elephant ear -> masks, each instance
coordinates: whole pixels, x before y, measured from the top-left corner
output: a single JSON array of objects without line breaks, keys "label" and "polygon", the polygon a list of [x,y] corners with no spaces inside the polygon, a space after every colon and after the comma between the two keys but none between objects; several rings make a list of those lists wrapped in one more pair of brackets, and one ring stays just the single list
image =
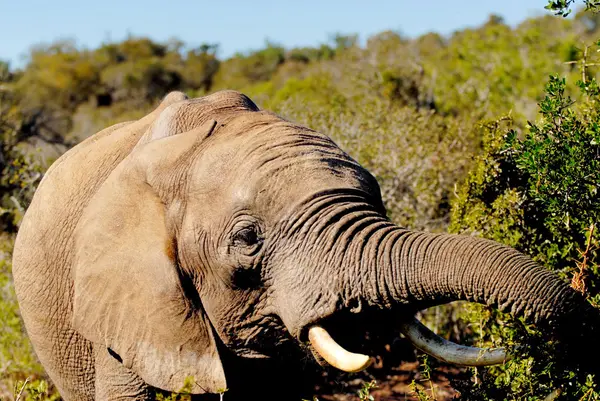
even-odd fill
[{"label": "elephant ear", "polygon": [[148,144],[129,155],[111,174],[91,200],[77,226],[75,237],[75,247],[73,325],[88,340],[106,346],[111,354],[150,385],[168,391],[179,392],[187,381],[192,393],[215,393],[227,386],[212,327],[197,298],[194,286],[185,284],[186,278],[177,263],[175,234],[170,226],[166,207],[147,180],[147,169],[161,169],[157,163],[163,163],[194,144],[197,133],[189,132]]}]

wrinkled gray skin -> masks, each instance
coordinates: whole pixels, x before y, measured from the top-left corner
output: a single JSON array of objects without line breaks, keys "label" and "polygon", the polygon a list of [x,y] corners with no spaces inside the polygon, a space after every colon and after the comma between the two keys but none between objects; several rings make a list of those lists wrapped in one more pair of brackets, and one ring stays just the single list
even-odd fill
[{"label": "wrinkled gray skin", "polygon": [[[423,307],[459,299],[498,305],[504,310],[529,315],[537,322],[558,322],[583,303],[572,290],[553,275],[510,247],[472,237],[412,232],[396,226],[387,219],[376,179],[325,136],[259,109],[245,96],[229,90],[189,101],[180,93],[171,93],[154,112],[140,120],[111,126],[78,145],[59,159],[47,172],[22,223],[14,251],[14,280],[24,321],[38,356],[65,400],[148,399],[154,387],[170,391],[180,390],[186,377],[194,376],[193,394],[213,393],[230,386],[226,399],[235,399],[235,382],[247,373],[236,371],[235,357],[242,361],[276,360],[299,349],[307,360],[306,333],[309,324],[333,322],[336,315],[359,315],[379,310],[398,320]],[[273,382],[270,377],[254,383],[264,398]],[[344,328],[350,337],[365,334],[360,324]],[[249,398],[252,389],[236,389]],[[284,360],[286,366],[305,361]]]}]

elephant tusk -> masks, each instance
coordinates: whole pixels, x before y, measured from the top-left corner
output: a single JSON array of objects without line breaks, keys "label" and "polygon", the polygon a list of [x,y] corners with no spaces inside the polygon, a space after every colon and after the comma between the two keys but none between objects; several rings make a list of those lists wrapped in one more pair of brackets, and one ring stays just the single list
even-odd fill
[{"label": "elephant tusk", "polygon": [[319,326],[315,325],[310,327],[308,334],[309,339],[313,347],[324,360],[331,365],[336,368],[346,372],[356,372],[366,369],[371,363],[371,358],[366,355],[356,353],[352,353],[348,351],[335,342],[326,330]]},{"label": "elephant tusk", "polygon": [[511,358],[504,348],[485,349],[460,345],[449,341],[439,336],[433,332],[416,319],[402,324],[400,330],[414,345],[422,351],[436,358],[449,363],[467,366],[484,366],[497,364],[501,364]]}]

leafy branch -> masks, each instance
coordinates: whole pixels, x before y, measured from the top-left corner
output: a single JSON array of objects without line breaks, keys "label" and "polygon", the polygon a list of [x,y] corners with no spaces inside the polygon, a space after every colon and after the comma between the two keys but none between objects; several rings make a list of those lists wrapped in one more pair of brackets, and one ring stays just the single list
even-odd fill
[{"label": "leafy branch", "polygon": [[[567,17],[572,11],[570,7],[576,0],[549,0],[545,8],[554,12],[557,16]],[[600,7],[600,1],[594,0],[583,0],[586,7],[586,11],[591,11],[596,12]]]}]

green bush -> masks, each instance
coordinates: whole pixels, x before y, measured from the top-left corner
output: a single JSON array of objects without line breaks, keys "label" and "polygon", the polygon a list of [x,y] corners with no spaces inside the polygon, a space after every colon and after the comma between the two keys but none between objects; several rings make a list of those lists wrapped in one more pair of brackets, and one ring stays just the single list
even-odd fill
[{"label": "green bush", "polygon": [[[40,180],[44,166],[34,152],[28,152],[24,142],[35,134],[31,116],[24,115],[16,105],[15,95],[9,86],[12,76],[0,73],[0,86],[5,84],[5,88],[0,88],[0,250],[0,321],[2,325],[0,332],[0,399],[6,394],[21,394],[21,400],[56,399],[56,390],[45,382],[45,374],[34,353],[31,345],[24,331],[12,282],[12,272],[11,267],[12,249],[17,228]],[[50,394],[54,394],[54,398],[44,398]],[[19,383],[28,380],[25,385]],[[14,391],[15,386],[20,389]]]},{"label": "green bush", "polygon": [[213,84],[214,76],[217,72],[221,62],[216,58],[216,53],[218,49],[217,45],[205,45],[187,51],[186,57],[182,67],[181,72],[185,87],[196,90],[200,89],[206,93],[210,91]]},{"label": "green bush", "polygon": [[[503,242],[522,251],[571,282],[572,287],[585,294],[593,305],[598,306],[600,285],[598,249],[599,242],[598,225],[600,221],[600,91],[595,80],[578,83],[582,93],[578,103],[565,94],[566,80],[552,75],[546,87],[546,96],[540,103],[541,120],[537,123],[529,123],[528,129],[521,136],[517,130],[506,128],[507,121],[497,121],[483,126],[488,132],[483,152],[458,194],[458,198],[454,205],[450,230],[456,232],[466,232]],[[529,345],[523,357],[504,366],[487,369],[481,384],[469,390],[480,399],[505,399],[534,400],[558,389],[569,399],[597,399],[600,395],[593,377],[576,377],[572,372],[563,370],[557,363],[552,344],[544,343],[534,328],[524,326],[523,322],[483,307],[476,307],[472,320],[479,323],[483,340],[506,338],[511,343],[523,341]]]},{"label": "green bush", "polygon": [[48,384],[44,370],[38,361],[33,351],[31,343],[25,334],[21,320],[12,282],[11,265],[11,251],[14,237],[4,234],[0,236],[0,320],[3,325],[0,334],[0,400],[5,395],[12,394],[16,400],[18,394],[21,394],[21,400],[25,401],[32,400],[55,400],[59,398],[57,391],[53,386]]},{"label": "green bush", "polygon": [[223,68],[218,71],[215,77],[215,87],[222,89],[241,88],[251,84],[269,80],[285,60],[285,50],[280,46],[267,42],[266,48],[256,51],[250,52],[246,54],[238,53],[231,58],[222,63]]},{"label": "green bush", "polygon": [[[23,141],[38,134],[34,116],[24,114],[16,105],[17,100],[13,92],[8,88],[0,91],[0,228],[2,233],[15,234],[25,211],[41,178],[43,166],[33,152],[28,152],[23,147]],[[0,76],[0,84],[9,83],[7,76],[4,80]]]},{"label": "green bush", "polygon": [[[548,0],[548,5],[544,8],[554,11],[558,15],[565,17],[569,15],[571,11],[570,7],[576,0]],[[586,11],[591,10],[596,11],[600,6],[600,1],[592,0],[583,0],[586,7]]]},{"label": "green bush", "polygon": [[29,64],[16,83],[16,87],[26,109],[35,109],[46,108],[54,110],[63,110],[70,112],[79,104],[87,100],[90,94],[97,90],[99,83],[99,72],[89,52],[77,49],[74,44],[68,41],[62,41],[46,46],[38,46],[31,51]]}]

